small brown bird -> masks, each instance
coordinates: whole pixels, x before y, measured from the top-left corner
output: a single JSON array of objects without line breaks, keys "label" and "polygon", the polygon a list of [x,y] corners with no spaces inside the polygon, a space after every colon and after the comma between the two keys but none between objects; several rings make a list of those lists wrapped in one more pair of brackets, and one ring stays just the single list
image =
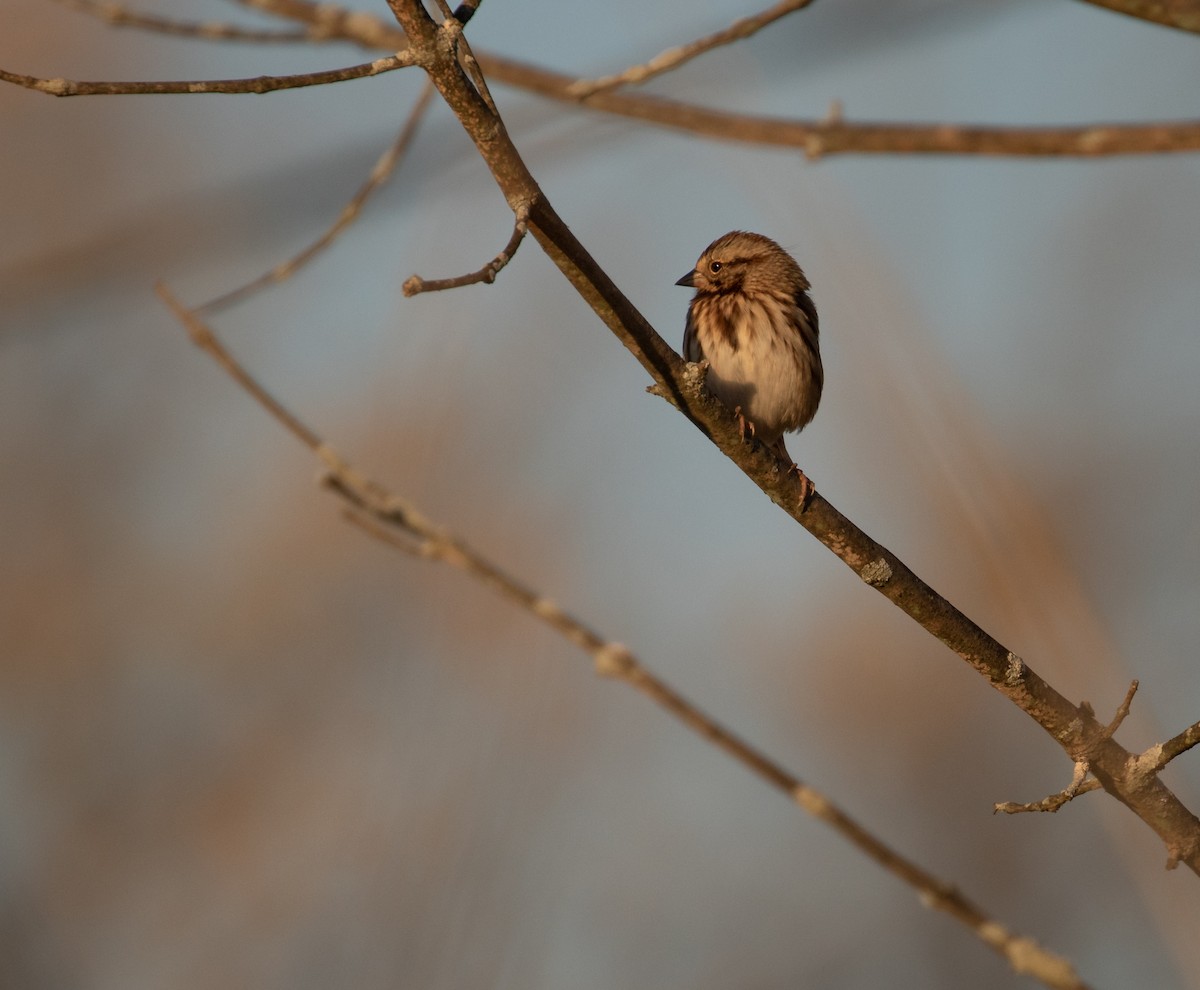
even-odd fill
[{"label": "small brown bird", "polygon": [[696,288],[689,307],[683,345],[686,361],[708,360],[707,388],[737,415],[744,439],[746,431],[787,462],[805,485],[804,501],[811,495],[812,485],[788,455],[782,433],[801,430],[814,417],[822,394],[823,368],[819,350],[818,314],[808,293],[810,282],[793,258],[776,242],[760,234],[732,230],[705,248],[694,268],[675,284]]}]

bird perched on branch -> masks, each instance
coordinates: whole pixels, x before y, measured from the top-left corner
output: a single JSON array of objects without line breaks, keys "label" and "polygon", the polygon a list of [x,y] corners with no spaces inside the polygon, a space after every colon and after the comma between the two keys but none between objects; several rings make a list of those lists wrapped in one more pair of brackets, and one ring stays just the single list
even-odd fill
[{"label": "bird perched on branch", "polygon": [[787,452],[782,433],[804,429],[816,413],[823,389],[823,369],[819,348],[818,314],[808,292],[811,284],[795,260],[776,241],[754,232],[732,231],[712,242],[700,256],[694,268],[675,283],[696,289],[688,310],[682,353],[687,361],[708,361],[707,385],[710,391],[736,414],[743,439],[748,434],[788,463],[790,471],[799,475],[803,488],[802,500],[806,503],[814,488]]}]

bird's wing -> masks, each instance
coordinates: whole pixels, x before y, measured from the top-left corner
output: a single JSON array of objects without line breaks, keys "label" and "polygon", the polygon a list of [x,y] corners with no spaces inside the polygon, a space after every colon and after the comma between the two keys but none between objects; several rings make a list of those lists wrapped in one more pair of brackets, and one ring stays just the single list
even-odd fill
[{"label": "bird's wing", "polygon": [[687,362],[698,362],[704,360],[704,354],[696,331],[692,308],[689,306],[683,341],[683,356]]}]

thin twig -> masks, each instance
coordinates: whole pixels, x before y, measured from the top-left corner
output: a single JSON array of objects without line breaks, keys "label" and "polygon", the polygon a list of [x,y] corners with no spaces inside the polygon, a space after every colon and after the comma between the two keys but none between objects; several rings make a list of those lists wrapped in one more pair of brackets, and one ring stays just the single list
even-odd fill
[{"label": "thin twig", "polygon": [[1112,738],[1116,731],[1128,716],[1133,699],[1139,687],[1139,681],[1135,678],[1131,683],[1124,698],[1111,721],[1104,729],[1103,738]]},{"label": "thin twig", "polygon": [[981,911],[957,890],[890,848],[828,798],[713,719],[652,672],[625,646],[607,639],[431,521],[407,501],[389,493],[344,462],[331,447],[276,399],[244,368],[193,310],[186,308],[161,284],[157,291],[196,344],[208,354],[274,418],[322,460],[328,472],[324,482],[351,506],[347,518],[372,536],[399,549],[457,567],[540,619],[591,656],[598,674],[622,680],[652,699],[691,729],[783,793],[812,816],[824,822],[871,859],[913,887],[925,905],[945,912],[963,923],[991,947],[1006,957],[1014,968],[1056,988],[1085,989],[1071,964],[1028,938],[1014,935]]},{"label": "thin twig", "polygon": [[42,78],[15,73],[0,69],[0,80],[58,97],[108,95],[141,95],[217,93],[227,94],[242,93],[260,94],[287,89],[328,84],[377,75],[415,64],[410,53],[403,52],[346,68],[285,76],[264,76],[242,79],[183,81],[139,81],[127,82],[105,81],[77,81],[60,78]]},{"label": "thin twig", "polygon": [[248,393],[294,436],[313,451],[319,450],[322,445],[321,438],[275,399],[224,347],[213,332],[198,316],[195,312],[182,305],[165,284],[160,282],[156,287],[156,292],[187,331],[191,340],[200,348],[207,353]]},{"label": "thin twig", "polygon": [[1162,745],[1161,754],[1157,763],[1157,769],[1163,768],[1171,761],[1196,746],[1200,743],[1200,722],[1196,722],[1185,730]]},{"label": "thin twig", "polygon": [[136,12],[121,4],[99,0],[56,0],[59,4],[95,17],[114,27],[129,27],[162,34],[206,40],[243,42],[260,44],[305,42],[323,40],[323,36],[313,27],[293,31],[257,30],[221,22],[192,22]]},{"label": "thin twig", "polygon": [[993,813],[1017,814],[1022,813],[1054,813],[1077,796],[1101,789],[1100,782],[1094,778],[1087,777],[1089,765],[1085,762],[1080,762],[1075,764],[1071,783],[1064,790],[1036,802],[1023,803],[1011,802],[1001,802],[993,805]]},{"label": "thin twig", "polygon": [[498,274],[511,260],[527,233],[528,207],[523,206],[518,209],[512,234],[504,249],[493,259],[479,270],[465,275],[437,280],[426,280],[415,274],[411,276],[403,283],[402,292],[408,298],[420,293],[445,290],[478,283],[492,284]]},{"label": "thin twig", "polygon": [[581,78],[570,84],[566,96],[578,100],[585,100],[599,92],[609,91],[625,85],[638,84],[675,69],[689,61],[717,47],[744,39],[784,16],[809,5],[813,0],[784,0],[758,14],[738,20],[725,29],[686,44],[667,49],[642,64],[631,66],[621,72],[590,80]]},{"label": "thin twig", "polygon": [[1167,766],[1170,762],[1200,744],[1200,722],[1196,722],[1180,733],[1165,742],[1149,748],[1139,756],[1138,763],[1148,773],[1157,773]]},{"label": "thin twig", "polygon": [[331,245],[338,236],[356,220],[369,197],[388,180],[398,162],[406,152],[428,107],[435,89],[427,78],[419,95],[394,143],[381,155],[372,168],[367,179],[349,202],[344,205],[334,223],[318,238],[297,254],[253,280],[195,308],[195,312],[210,314],[225,308],[268,286],[288,279],[320,253]]}]

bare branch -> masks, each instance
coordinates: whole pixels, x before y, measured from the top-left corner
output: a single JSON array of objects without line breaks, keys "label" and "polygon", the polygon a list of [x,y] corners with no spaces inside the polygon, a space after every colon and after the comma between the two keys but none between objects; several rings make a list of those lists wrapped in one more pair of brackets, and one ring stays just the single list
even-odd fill
[{"label": "bare branch", "polygon": [[209,327],[200,320],[196,313],[184,307],[163,283],[156,285],[156,292],[175,316],[184,326],[193,342],[217,361],[228,374],[294,436],[312,450],[317,451],[323,446],[320,438],[272,396],[233,357],[223,346]]},{"label": "bare branch", "polygon": [[660,336],[587,251],[553,209],[508,136],[445,47],[440,27],[431,21],[417,0],[389,0],[420,60],[474,142],[510,205],[529,203],[529,229],[550,258],[653,378],[657,392],[677,407],[770,498],[858,575],[976,670],[992,686],[1033,718],[1076,763],[1086,759],[1102,786],[1142,818],[1168,846],[1169,864],[1180,860],[1200,875],[1200,821],[1159,778],[1137,774],[1134,756],[1106,734],[1090,712],[1071,703],[1024,662],[923,581],[894,554],[865,534],[817,492],[806,505],[804,488],[795,476],[783,471],[769,453],[740,442],[736,416],[706,393],[703,382]]},{"label": "bare branch", "polygon": [[399,524],[405,535],[400,535],[367,513],[348,513],[346,518],[379,541],[426,559],[439,561],[462,570],[541,620],[592,657],[597,674],[624,681],[652,699],[686,726],[782,792],[812,816],[824,822],[871,859],[915,888],[925,906],[943,911],[963,923],[991,947],[1006,957],[1016,971],[1029,975],[1052,987],[1084,987],[1070,963],[1026,938],[1016,936],[986,917],[953,886],[947,885],[888,847],[818,790],[806,784],[703,712],[652,672],[624,645],[603,637],[565,611],[552,600],[537,593],[473,551],[461,541],[423,521],[416,525],[407,510]]},{"label": "bare branch", "polygon": [[281,282],[289,278],[335,241],[338,236],[356,220],[369,197],[389,179],[397,163],[405,154],[429,105],[435,89],[427,79],[407,119],[395,141],[380,157],[372,168],[368,178],[348,203],[342,209],[333,224],[318,238],[297,254],[255,279],[196,308],[197,313],[213,313],[238,302],[269,285]]},{"label": "bare branch", "polygon": [[115,27],[129,27],[172,36],[194,38],[200,40],[233,41],[256,43],[291,43],[321,40],[323,36],[313,29],[287,31],[255,30],[221,22],[194,22],[138,13],[121,4],[99,0],[56,0],[60,5],[91,15]]},{"label": "bare branch", "polygon": [[[1089,762],[1085,760],[1076,763],[1072,782],[1063,791],[1036,802],[1028,803],[1003,802],[994,805],[994,811],[1011,814],[1026,812],[1054,812],[1075,797],[1100,789],[1101,785],[1094,777],[1084,780],[1090,768]],[[1149,779],[1161,771],[1169,762],[1200,743],[1200,721],[1166,742],[1150,747],[1135,758],[1133,775]],[[1102,729],[1099,739],[1111,738],[1127,716],[1140,682],[1134,680],[1110,724]]]},{"label": "bare branch", "polygon": [[698,56],[718,47],[746,38],[786,15],[809,5],[813,0],[784,0],[758,14],[737,20],[727,28],[708,36],[683,45],[664,50],[645,63],[629,67],[621,72],[592,80],[580,79],[571,83],[566,94],[575,100],[584,100],[597,93],[611,90],[624,85],[638,84],[675,69]]},{"label": "bare branch", "polygon": [[1134,679],[1111,721],[1104,729],[1103,738],[1111,738],[1129,714],[1132,701],[1139,687],[1139,681]]},{"label": "bare branch", "polygon": [[1157,768],[1160,769],[1179,756],[1200,744],[1200,722],[1196,722],[1185,730],[1162,745],[1161,754],[1157,763]]},{"label": "bare branch", "polygon": [[1094,778],[1088,778],[1089,768],[1087,761],[1081,761],[1074,765],[1072,780],[1064,790],[1036,802],[1025,803],[1003,802],[994,805],[993,812],[1011,814],[1036,812],[1047,813],[1055,813],[1064,805],[1078,796],[1101,788],[1099,781]]},{"label": "bare branch", "polygon": [[1156,773],[1168,765],[1171,761],[1187,752],[1200,743],[1200,722],[1196,722],[1169,740],[1149,748],[1138,757],[1138,763],[1146,773]]},{"label": "bare branch", "polygon": [[407,39],[393,21],[387,21],[374,15],[338,6],[333,3],[317,3],[310,0],[230,0],[241,6],[285,19],[307,24],[323,39],[349,41],[367,49],[376,49],[391,52],[399,51],[406,47]]},{"label": "bare branch", "polygon": [[[1200,121],[1167,121],[1133,124],[1110,122],[1061,127],[979,126],[957,124],[889,123],[855,122],[843,119],[799,119],[727,112],[644,93],[598,91],[586,99],[587,108],[709,137],[758,145],[803,149],[811,160],[838,154],[918,154],[1023,157],[1089,157],[1191,152],[1200,150]],[[243,4],[303,22],[330,24],[330,34],[368,49],[399,50],[408,43],[404,33],[382,19],[344,10],[331,3],[312,3],[307,0],[237,0]],[[570,90],[580,79],[502,56],[480,52],[477,57],[483,72],[493,80],[561,102],[576,104],[580,101]]]},{"label": "bare branch", "polygon": [[1085,0],[1085,1],[1112,11],[1180,30],[1200,34],[1200,0]]},{"label": "bare branch", "polygon": [[1014,969],[1062,990],[1087,990],[1069,961],[1042,948],[1031,938],[1014,935],[981,911],[957,890],[889,847],[830,800],[716,721],[647,669],[628,648],[601,635],[425,517],[415,506],[362,475],[257,382],[194,311],[182,306],[164,285],[157,291],[195,343],[205,351],[274,418],[321,459],[328,472],[323,482],[351,506],[346,518],[374,537],[403,551],[458,568],[538,618],[591,656],[598,674],[622,680],[659,704],[692,730],[792,799],[802,810],[825,823],[878,864],[914,888],[925,905],[944,912],[969,927],[984,942],[1009,960]]},{"label": "bare branch", "polygon": [[413,65],[411,53],[401,53],[347,68],[287,76],[262,76],[244,79],[184,81],[86,82],[57,78],[47,79],[13,73],[0,68],[0,80],[59,97],[99,95],[147,95],[195,93],[249,93],[260,94],[286,89],[334,83],[372,76]]},{"label": "bare branch", "polygon": [[405,281],[402,287],[403,294],[408,297],[425,292],[440,291],[477,283],[492,284],[497,275],[509,262],[515,254],[527,232],[528,208],[524,207],[517,210],[513,232],[504,249],[491,261],[478,271],[461,276],[437,280],[426,280],[415,274]]},{"label": "bare branch", "polygon": [[[902,154],[1022,157],[1091,157],[1192,152],[1200,150],[1200,121],[1165,121],[1133,124],[1110,122],[1061,127],[987,127],[957,124],[881,123],[773,117],[728,112],[647,94],[599,90],[585,99],[588,108],[708,137],[758,145],[802,149],[810,160],[838,154]],[[370,14],[307,0],[234,0],[244,6],[309,25],[310,40],[342,40],[370,50],[399,51],[407,45],[407,37],[392,24]],[[492,79],[563,103],[580,103],[572,88],[587,81],[508,58],[480,52],[476,57],[483,72]],[[35,88],[50,82],[0,71],[0,79]]]},{"label": "bare branch", "polygon": [[[990,127],[958,124],[878,123],[845,120],[785,118],[728,112],[645,93],[601,92],[586,99],[587,108],[722,140],[803,150],[810,160],[838,154],[934,154],[984,156],[1087,157],[1193,151],[1200,150],[1200,122],[1186,121],[1130,124],[1102,123],[1062,127]],[[570,93],[576,78],[512,59],[479,53],[481,68],[493,79],[562,102],[578,102]]]},{"label": "bare branch", "polygon": [[[1043,812],[1054,813],[1077,796],[1099,789],[1101,785],[1095,778],[1087,780],[1090,769],[1090,760],[1085,758],[1076,761],[1071,782],[1064,790],[1037,802],[1026,803],[1002,802],[994,805],[993,811],[1011,814],[1027,812]],[[1109,725],[1098,727],[1089,748],[1112,738],[1129,713],[1133,699],[1140,683],[1134,679]],[[1079,709],[1089,717],[1095,716],[1089,703],[1083,702]]]}]

